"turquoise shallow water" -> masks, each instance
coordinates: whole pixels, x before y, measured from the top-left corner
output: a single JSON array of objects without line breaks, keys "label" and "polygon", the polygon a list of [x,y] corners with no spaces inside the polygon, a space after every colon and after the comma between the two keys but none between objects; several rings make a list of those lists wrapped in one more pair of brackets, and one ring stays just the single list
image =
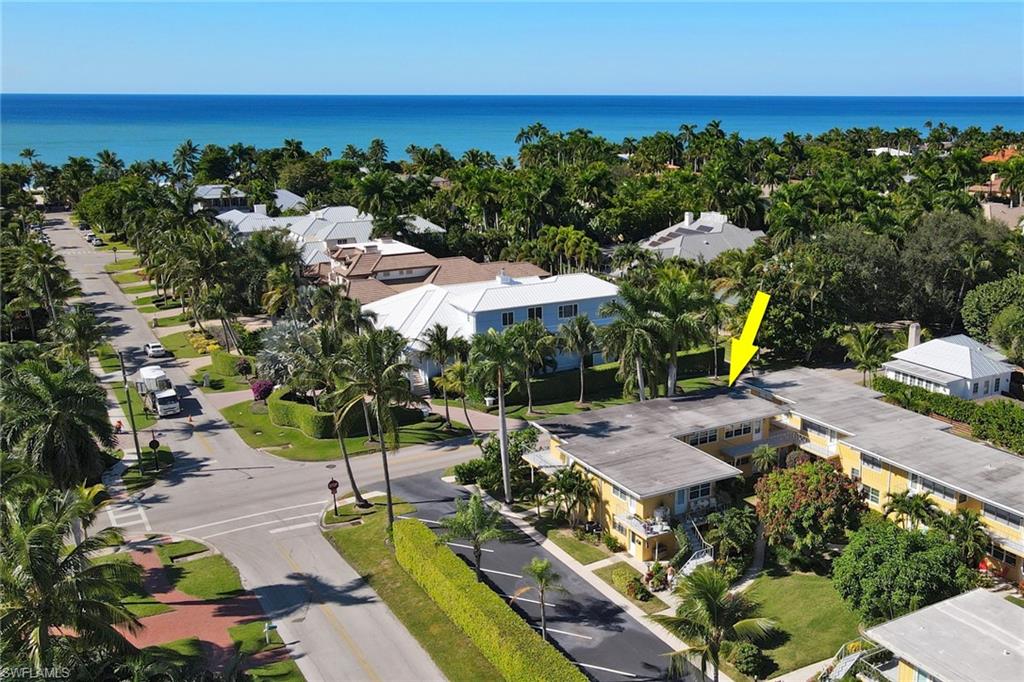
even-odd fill
[{"label": "turquoise shallow water", "polygon": [[515,135],[521,128],[539,120],[553,130],[586,128],[614,140],[664,130],[676,131],[681,123],[703,124],[717,118],[726,130],[735,130],[745,137],[780,136],[787,131],[818,133],[834,127],[923,127],[926,120],[954,125],[1024,129],[1024,97],[970,98],[793,97],[553,96],[233,96],[155,95],[51,95],[1,94],[2,160],[13,161],[22,148],[31,147],[48,163],[62,162],[70,155],[90,156],[107,147],[127,160],[169,158],[175,146],[187,137],[199,144],[243,142],[261,147],[279,145],[284,138],[299,138],[313,151],[327,145],[337,153],[348,143],[364,146],[374,137],[382,137],[398,159],[411,142],[423,146],[440,143],[456,154],[474,146],[502,156],[516,154]]}]

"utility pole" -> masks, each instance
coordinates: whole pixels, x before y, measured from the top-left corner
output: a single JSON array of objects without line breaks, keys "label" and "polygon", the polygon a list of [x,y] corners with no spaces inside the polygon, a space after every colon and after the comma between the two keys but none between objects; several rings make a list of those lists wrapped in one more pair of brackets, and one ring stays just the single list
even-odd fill
[{"label": "utility pole", "polygon": [[137,433],[130,393],[130,388],[127,379],[123,357],[123,351],[118,350],[118,355],[126,397],[126,402],[128,406],[129,420],[131,426],[134,444],[139,464],[139,474],[143,473],[144,469],[144,464],[142,459],[141,450]]}]

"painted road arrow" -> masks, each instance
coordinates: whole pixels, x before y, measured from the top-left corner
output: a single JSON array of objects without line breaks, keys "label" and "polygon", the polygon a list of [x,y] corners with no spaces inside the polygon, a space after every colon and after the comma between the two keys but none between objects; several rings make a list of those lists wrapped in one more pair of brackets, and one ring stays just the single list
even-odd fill
[{"label": "painted road arrow", "polygon": [[771,296],[758,290],[747,317],[740,337],[731,339],[730,346],[730,359],[729,386],[733,385],[740,374],[759,349],[754,343],[755,338]]}]

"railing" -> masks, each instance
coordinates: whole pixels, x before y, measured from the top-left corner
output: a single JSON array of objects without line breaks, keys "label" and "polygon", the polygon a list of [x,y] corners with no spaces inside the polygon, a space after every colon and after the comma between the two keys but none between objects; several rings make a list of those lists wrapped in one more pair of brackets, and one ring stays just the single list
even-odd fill
[{"label": "railing", "polygon": [[713,546],[706,542],[694,521],[690,520],[690,526],[684,526],[687,535],[693,544],[699,547],[692,554],[681,569],[682,575],[688,575],[694,571],[697,567],[714,559],[714,550]]},{"label": "railing", "polygon": [[823,682],[837,682],[851,674],[862,674],[878,682],[892,682],[871,660],[878,661],[886,655],[890,655],[887,649],[863,639],[857,639],[846,643],[836,652],[832,659],[833,663],[820,674],[817,679]]}]

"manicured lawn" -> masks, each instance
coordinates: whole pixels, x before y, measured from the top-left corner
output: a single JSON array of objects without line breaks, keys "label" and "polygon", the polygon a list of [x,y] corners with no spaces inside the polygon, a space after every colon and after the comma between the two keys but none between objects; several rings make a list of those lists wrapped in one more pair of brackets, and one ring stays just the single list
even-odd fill
[{"label": "manicured lawn", "polygon": [[765,652],[779,667],[772,675],[782,674],[830,657],[845,643],[858,637],[859,619],[839,597],[828,578],[812,574],[795,574],[770,574],[759,577],[745,593],[751,600],[760,604],[759,615],[775,620],[782,633],[761,646]]},{"label": "manicured lawn", "polygon": [[203,653],[198,638],[186,638],[179,640],[169,642],[156,646],[146,648],[146,651],[157,653],[161,659],[171,661],[177,661],[184,662],[202,657]]},{"label": "manicured lawn", "polygon": [[[594,574],[619,591],[613,582],[612,575],[615,570],[624,567],[630,572],[638,576],[642,574],[638,571],[628,564],[624,562],[616,562],[594,570]],[[648,614],[653,614],[661,612],[668,608],[667,604],[655,596],[646,602],[630,598],[620,591],[625,596],[634,604]]]},{"label": "manicured lawn", "polygon": [[161,470],[155,470],[152,453],[146,446],[147,440],[144,435],[140,435],[140,444],[144,461],[144,472],[140,472],[138,464],[133,464],[127,467],[123,474],[122,479],[127,490],[132,493],[150,486],[163,474],[168,473],[173,463],[173,455],[167,446],[161,446],[157,454],[157,460]]},{"label": "manicured lawn", "polygon": [[[352,522],[358,519],[363,519],[379,511],[379,506],[375,506],[364,509],[357,508],[355,503],[349,503],[338,507],[338,512],[336,516],[332,507],[324,516],[324,523],[327,525]],[[379,503],[383,498],[365,498],[364,494],[364,498],[371,503],[375,500]]]},{"label": "manicured lawn", "polygon": [[[253,412],[253,402],[248,400],[225,408],[220,411],[247,444],[254,448],[263,448],[276,455],[290,459],[302,461],[322,461],[342,458],[337,439],[312,439],[298,429],[278,426],[272,423],[263,406],[261,412]],[[442,422],[422,422],[400,427],[400,441],[402,445],[430,443],[466,435],[469,431],[456,422],[453,432],[442,428]],[[375,445],[367,443],[364,435],[344,439],[349,453],[353,455],[376,451]]]},{"label": "manicured lawn", "polygon": [[[261,620],[248,623],[231,628],[228,631],[238,650],[247,656],[251,656],[266,651],[278,650],[285,645],[275,629],[269,632],[269,644],[263,628],[266,622]],[[250,679],[295,682],[300,682],[304,679],[293,659],[287,659],[247,670]]]},{"label": "manicured lawn", "polygon": [[242,593],[242,586],[237,570],[222,555],[215,555],[176,564],[170,574],[175,577],[175,587],[185,593],[204,600],[217,600],[234,596]]},{"label": "manicured lawn", "polygon": [[151,294],[137,298],[132,303],[139,308],[139,311],[145,313],[155,313],[160,311],[177,309],[181,307],[180,301],[173,298],[169,298],[159,294],[151,293]]},{"label": "manicured lawn", "polygon": [[117,262],[112,262],[105,265],[104,268],[106,272],[123,272],[140,268],[140,259],[137,257],[119,258]]},{"label": "manicured lawn", "polygon": [[[103,239],[105,245],[101,247],[94,247],[100,251],[112,251],[116,246],[117,252],[130,252],[134,253],[133,247],[126,243],[115,239],[113,234],[102,234],[98,235]],[[136,258],[130,257],[123,260],[139,260]],[[124,258],[118,257],[118,262]]]},{"label": "manicured lawn", "polygon": [[167,565],[173,564],[175,560],[179,559],[206,551],[208,548],[201,543],[191,540],[184,540],[157,546],[156,550],[163,563]]},{"label": "manicured lawn", "polygon": [[[140,430],[148,428],[156,424],[157,420],[151,416],[146,415],[143,402],[137,391],[134,387],[129,387],[128,392],[131,402],[136,430]],[[117,400],[121,406],[125,416],[123,425],[126,432],[130,432],[131,428],[128,415],[128,406],[126,402],[126,395],[124,386],[114,386],[113,391]]]},{"label": "manicured lawn", "polygon": [[180,313],[175,315],[165,316],[153,318],[152,322],[156,328],[177,326],[188,323],[190,319],[192,319],[191,315],[184,313]]},{"label": "manicured lawn", "polygon": [[[146,592],[141,585],[121,600],[128,610],[138,618],[142,618],[170,611],[170,607],[160,602]],[[91,560],[93,564],[120,563],[131,563],[131,555],[127,552],[119,552],[96,557]]]},{"label": "manicured lawn", "polygon": [[[231,375],[225,375],[218,372],[211,365],[200,368],[191,376],[196,385],[204,392],[209,393],[228,392],[244,390],[248,390],[250,386],[246,378],[237,374]],[[210,379],[210,383],[209,387],[203,386],[203,376],[208,372]]]},{"label": "manicured lawn", "polygon": [[603,544],[598,546],[576,539],[569,528],[563,526],[546,515],[545,517],[533,523],[537,530],[544,534],[557,545],[582,564],[588,564],[610,557],[612,553],[606,549]]},{"label": "manicured lawn", "polygon": [[126,271],[120,272],[111,275],[112,280],[119,285],[128,284],[134,284],[145,281],[145,278],[137,271],[126,268]]},{"label": "manicured lawn", "polygon": [[156,290],[155,285],[147,283],[128,287],[123,287],[122,290],[125,294],[131,295],[143,293],[152,292]]},{"label": "manicured lawn", "polygon": [[187,339],[188,332],[183,331],[164,336],[158,338],[160,342],[168,352],[173,353],[176,358],[190,358],[199,357],[200,355]]},{"label": "manicured lawn", "polygon": [[[468,638],[397,563],[391,546],[385,543],[386,512],[383,506],[375,506],[375,513],[364,517],[362,524],[326,532],[325,535],[346,561],[361,574],[396,616],[421,644],[448,679],[454,682],[503,679],[497,671]],[[397,499],[395,514],[412,514],[416,508]]]},{"label": "manicured lawn", "polygon": [[106,372],[114,372],[120,370],[120,362],[117,354],[110,343],[103,343],[96,347],[97,358],[102,369]]},{"label": "manicured lawn", "polygon": [[1006,595],[1006,600],[1020,607],[1024,607],[1024,599],[1013,595]]}]

